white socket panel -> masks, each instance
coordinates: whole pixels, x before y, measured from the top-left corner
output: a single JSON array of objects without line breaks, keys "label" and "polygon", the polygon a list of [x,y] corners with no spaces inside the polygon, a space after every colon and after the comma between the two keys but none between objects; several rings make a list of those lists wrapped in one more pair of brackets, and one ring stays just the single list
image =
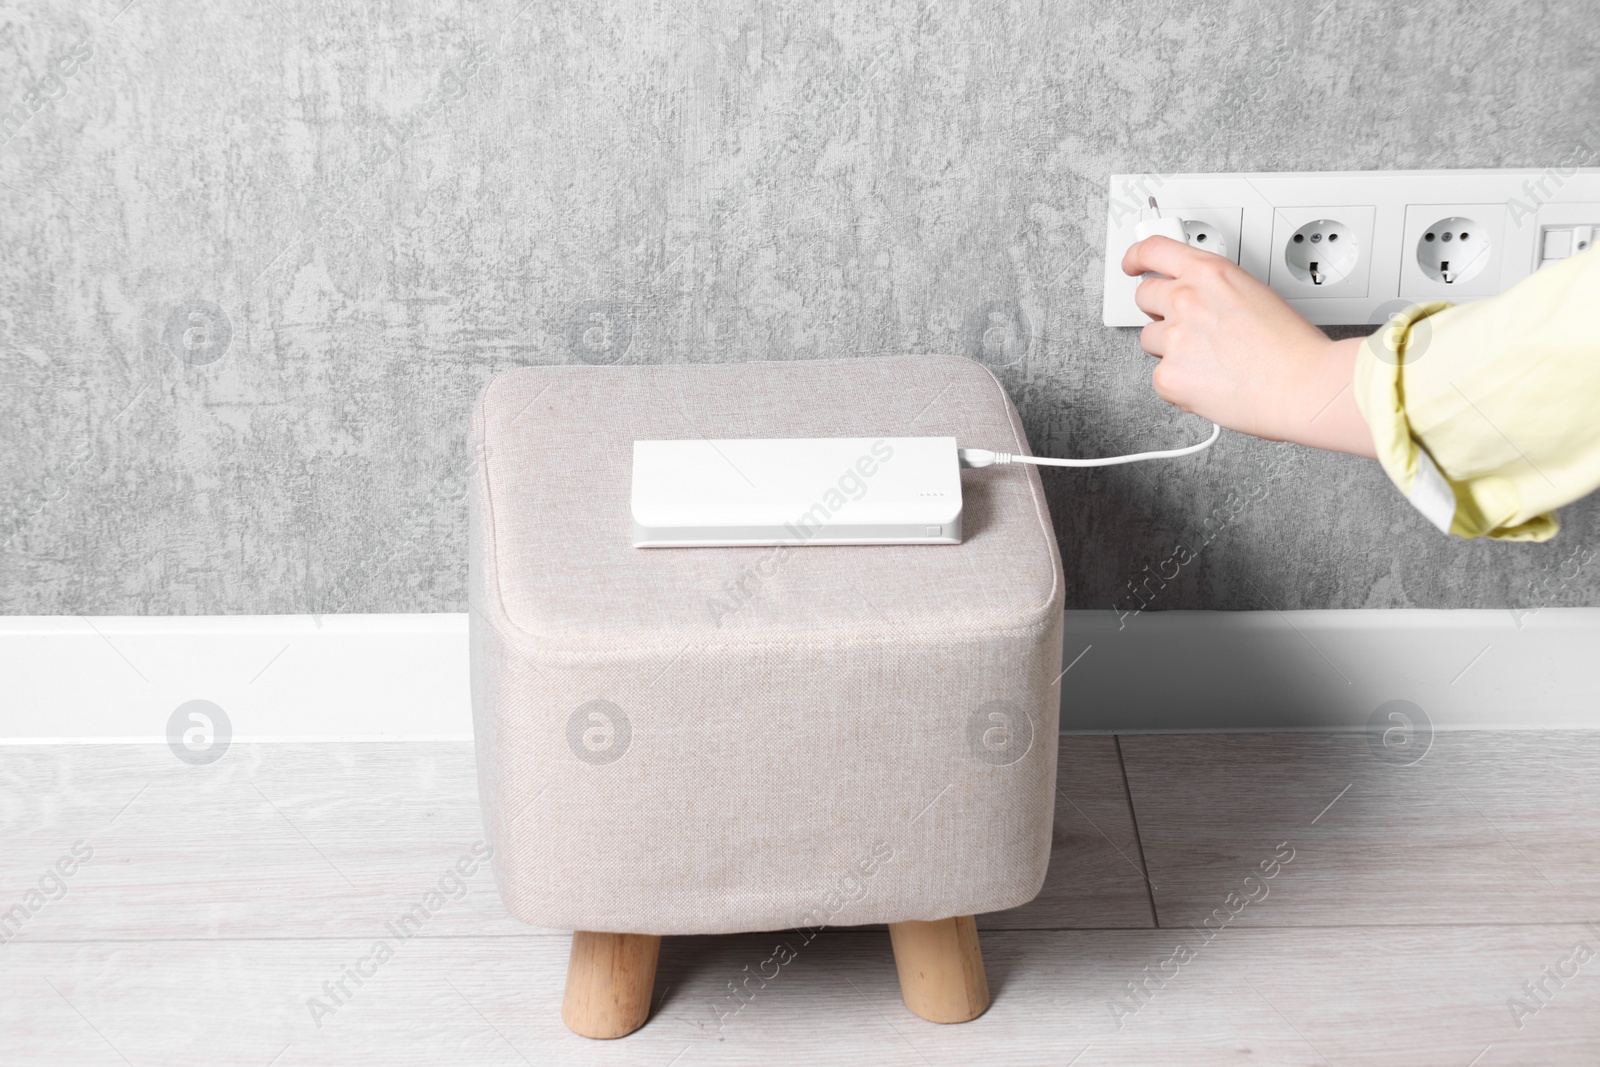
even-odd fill
[{"label": "white socket panel", "polygon": [[1162,215],[1182,218],[1196,248],[1196,233],[1223,234],[1227,257],[1269,285],[1312,322],[1322,325],[1378,325],[1405,303],[1444,300],[1462,302],[1502,293],[1536,270],[1588,248],[1600,237],[1600,168],[1574,168],[1563,164],[1541,169],[1146,175],[1112,175],[1109,182],[1103,318],[1107,326],[1141,326],[1150,321],[1132,299],[1140,279],[1124,275],[1119,267],[1140,219],[1150,217],[1147,199],[1154,195]]}]

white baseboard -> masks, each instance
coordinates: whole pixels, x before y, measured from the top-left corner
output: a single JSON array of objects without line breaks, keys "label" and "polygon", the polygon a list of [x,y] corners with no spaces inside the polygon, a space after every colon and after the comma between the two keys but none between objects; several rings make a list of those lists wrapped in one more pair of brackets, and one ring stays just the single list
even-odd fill
[{"label": "white baseboard", "polygon": [[1168,611],[1122,616],[1112,610],[1067,612],[1062,689],[1062,731],[1102,733],[1291,730],[1362,730],[1380,704],[1403,699],[1420,707],[1436,729],[1593,729],[1600,726],[1600,608],[1546,608],[1535,611],[1483,610],[1338,610],[1271,612]]},{"label": "white baseboard", "polygon": [[[1436,729],[1591,729],[1600,727],[1600,608],[1548,608],[1529,614],[1484,610],[1441,611],[1151,612],[1129,617],[1108,610],[1067,612],[1062,704],[1063,731],[1093,733],[1364,729],[1373,711],[1388,700],[1407,699],[1423,709]],[[168,720],[179,704],[208,699],[226,712],[235,741],[330,741],[471,740],[465,614],[399,615],[164,617],[0,617],[0,744],[165,743]]]},{"label": "white baseboard", "polygon": [[179,705],[198,698],[222,707],[230,722],[234,741],[471,740],[466,614],[368,615],[136,617],[13,617],[0,619],[0,743],[90,742],[165,743],[169,717]]}]

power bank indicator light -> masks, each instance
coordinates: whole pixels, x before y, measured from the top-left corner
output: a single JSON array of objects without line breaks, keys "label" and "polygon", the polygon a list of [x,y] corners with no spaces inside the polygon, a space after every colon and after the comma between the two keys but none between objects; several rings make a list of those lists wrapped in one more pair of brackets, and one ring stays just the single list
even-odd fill
[{"label": "power bank indicator light", "polygon": [[941,536],[942,530],[942,526],[936,525],[931,525],[926,528],[927,532],[927,536],[934,537]]}]

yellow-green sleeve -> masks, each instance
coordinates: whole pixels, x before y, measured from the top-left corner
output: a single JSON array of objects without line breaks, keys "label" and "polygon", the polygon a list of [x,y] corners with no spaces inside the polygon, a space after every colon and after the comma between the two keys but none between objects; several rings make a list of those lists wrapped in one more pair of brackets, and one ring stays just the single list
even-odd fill
[{"label": "yellow-green sleeve", "polygon": [[1371,430],[1379,460],[1392,481],[1437,527],[1460,537],[1544,542],[1560,529],[1554,510],[1600,487],[1600,251],[1600,246],[1540,270],[1499,296],[1460,305],[1438,302],[1415,305],[1362,343],[1353,375],[1356,400]]}]

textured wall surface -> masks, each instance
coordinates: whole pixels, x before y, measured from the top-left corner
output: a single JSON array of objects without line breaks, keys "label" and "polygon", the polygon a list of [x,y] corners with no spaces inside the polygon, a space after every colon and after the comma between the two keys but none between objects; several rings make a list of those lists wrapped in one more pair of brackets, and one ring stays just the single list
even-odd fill
[{"label": "textured wall surface", "polygon": [[[472,397],[495,370],[531,363],[802,359],[954,350],[990,362],[1023,413],[1036,451],[1097,455],[1198,440],[1206,426],[1155,399],[1135,332],[1098,324],[1107,173],[1596,164],[1587,124],[1600,109],[1600,35],[1591,5],[1474,0],[1421,4],[1204,0],[1186,4],[890,2],[799,5],[528,3],[95,0],[0,8],[0,566],[0,611],[11,613],[242,613],[463,610],[465,429]],[[1513,606],[1600,604],[1595,499],[1567,508],[1562,536],[1543,547],[1450,542],[1411,511],[1372,463],[1229,435],[1196,461],[1045,474],[1075,607],[1134,607],[1127,588],[1186,545],[1198,552],[1156,596],[1151,608]]]}]

